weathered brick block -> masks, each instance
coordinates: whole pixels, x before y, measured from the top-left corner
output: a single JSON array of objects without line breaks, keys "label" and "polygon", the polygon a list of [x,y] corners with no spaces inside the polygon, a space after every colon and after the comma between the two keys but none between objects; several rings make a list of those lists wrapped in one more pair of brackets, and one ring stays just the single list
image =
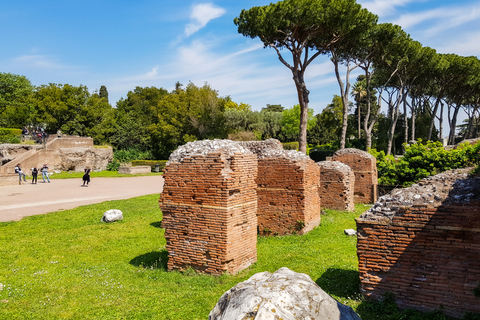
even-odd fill
[{"label": "weathered brick block", "polygon": [[355,199],[355,203],[373,203],[377,201],[378,189],[377,191],[378,183],[376,161],[375,157],[364,151],[347,147],[346,149],[339,150],[333,155],[332,159],[335,161],[339,161],[349,166],[354,171],[355,177],[355,186],[354,191]]},{"label": "weathered brick block", "polygon": [[307,233],[320,224],[320,199],[318,193],[319,167],[310,158],[296,151],[276,150],[271,150],[259,155],[258,162],[257,194],[258,198],[258,225],[259,233],[266,235],[280,235],[296,233],[301,234]]},{"label": "weathered brick block", "polygon": [[395,191],[381,198],[372,208],[361,215],[357,222],[358,241],[357,248],[362,293],[372,299],[381,299],[386,292],[393,292],[398,305],[403,308],[415,308],[425,312],[440,309],[450,316],[461,318],[465,312],[480,313],[480,300],[474,296],[473,291],[480,282],[480,177],[468,178],[466,171],[455,170],[425,179],[409,188]]},{"label": "weathered brick block", "polygon": [[168,269],[184,269],[190,267],[198,271],[212,274],[235,273],[247,267],[256,261],[257,219],[256,220],[257,200],[255,179],[257,175],[257,159],[250,151],[227,141],[198,141],[177,149],[172,155],[163,175],[165,182],[160,204],[163,214],[162,228],[165,228],[166,247],[169,253]]},{"label": "weathered brick block", "polygon": [[354,196],[355,176],[353,171],[350,167],[339,161],[322,161],[317,163],[320,169],[319,194],[321,204],[323,208],[337,210],[354,211]]}]

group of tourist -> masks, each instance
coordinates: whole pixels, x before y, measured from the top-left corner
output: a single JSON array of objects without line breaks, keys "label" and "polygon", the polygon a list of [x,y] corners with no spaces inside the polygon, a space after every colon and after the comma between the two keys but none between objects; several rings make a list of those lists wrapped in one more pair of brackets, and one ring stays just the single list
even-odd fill
[{"label": "group of tourist", "polygon": [[[47,182],[44,180],[47,180],[49,184],[50,182],[48,172],[48,168],[47,164],[44,164],[39,170],[36,166],[30,169],[32,174],[32,184],[37,184],[37,177],[39,172],[43,173],[42,174],[43,182]],[[22,169],[21,168],[20,164],[15,165],[15,173],[20,175],[19,176],[19,180],[21,181],[23,176],[23,181],[27,182],[26,181],[26,176]]]},{"label": "group of tourist", "polygon": [[[48,170],[49,169],[47,164],[45,164],[39,169],[36,167],[31,168],[32,178],[32,184],[37,184],[37,177],[39,172],[41,172],[44,184],[45,183],[47,179],[48,183],[50,183],[49,177]],[[85,168],[84,170],[84,174],[82,178],[84,187],[88,187],[90,181],[90,177],[91,169],[89,168]],[[15,173],[19,175],[19,180],[21,181],[23,176],[23,181],[27,182],[26,181],[26,176],[21,167],[19,162],[15,167]]]}]

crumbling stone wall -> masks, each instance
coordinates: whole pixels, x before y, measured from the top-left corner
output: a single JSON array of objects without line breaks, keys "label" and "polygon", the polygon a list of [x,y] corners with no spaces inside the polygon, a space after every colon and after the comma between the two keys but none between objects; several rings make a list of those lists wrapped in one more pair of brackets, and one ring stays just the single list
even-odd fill
[{"label": "crumbling stone wall", "polygon": [[296,233],[303,234],[308,232],[320,224],[320,201],[318,193],[319,167],[307,156],[297,151],[275,150],[264,150],[258,154],[258,176],[256,181],[257,185],[258,209],[258,227],[259,233],[267,235],[280,235]]},{"label": "crumbling stone wall", "polygon": [[322,161],[317,163],[320,169],[319,193],[320,201],[322,208],[337,210],[354,211],[354,197],[355,175],[352,169],[344,163],[337,161]]},{"label": "crumbling stone wall", "polygon": [[347,148],[345,149],[339,150],[333,155],[332,160],[341,162],[349,166],[354,171],[355,177],[355,186],[354,190],[355,200],[354,198],[355,203],[376,203],[378,193],[377,189],[378,183],[376,163],[376,158],[364,151],[352,148]]},{"label": "crumbling stone wall", "polygon": [[256,217],[257,201],[255,180],[257,176],[257,159],[250,151],[231,141],[225,140],[206,140],[189,143],[177,149],[171,156],[165,168],[164,177],[165,181],[160,203],[163,214],[162,228],[165,228],[166,247],[169,253],[168,269],[184,269],[190,267],[198,271],[212,274],[235,273],[247,267],[256,261],[257,221]]},{"label": "crumbling stone wall", "polygon": [[473,291],[478,285],[480,280],[480,177],[468,177],[467,170],[452,170],[423,180],[409,188],[392,191],[389,195],[384,196],[369,210],[364,213],[357,220],[358,241],[357,250],[362,293],[371,299],[381,299],[385,292],[393,292],[398,306],[405,308],[413,308],[425,311],[440,309],[450,316],[461,317],[466,311],[480,313],[480,300],[474,296]]}]

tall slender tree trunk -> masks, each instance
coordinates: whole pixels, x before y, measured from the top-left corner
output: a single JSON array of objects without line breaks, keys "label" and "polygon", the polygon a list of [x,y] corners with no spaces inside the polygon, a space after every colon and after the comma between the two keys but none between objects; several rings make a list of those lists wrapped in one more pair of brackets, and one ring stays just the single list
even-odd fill
[{"label": "tall slender tree trunk", "polygon": [[307,89],[304,81],[303,72],[298,71],[294,73],[294,81],[296,86],[300,107],[301,112],[300,116],[299,137],[299,151],[306,154],[307,140],[307,130],[308,114],[309,92]]},{"label": "tall slender tree trunk", "polygon": [[348,95],[350,88],[349,76],[351,71],[356,67],[350,69],[349,64],[347,64],[347,68],[345,78],[345,85],[343,82],[340,75],[339,68],[339,63],[334,52],[332,52],[332,60],[334,64],[335,68],[335,74],[340,87],[343,108],[343,112],[342,127],[340,141],[340,149],[344,149],[346,144],[346,138],[348,123]]},{"label": "tall slender tree trunk", "polygon": [[439,140],[443,142],[443,123],[444,105],[442,101],[440,104],[441,108],[439,122],[439,137],[438,135]]},{"label": "tall slender tree trunk", "polygon": [[440,97],[439,96],[436,100],[433,111],[432,110],[432,115],[429,128],[427,140],[431,140],[434,124],[440,101],[441,101]]},{"label": "tall slender tree trunk", "polygon": [[361,114],[359,97],[356,102],[357,102],[357,118],[358,124],[357,122],[358,132],[358,136],[357,134],[358,139],[361,139]]}]

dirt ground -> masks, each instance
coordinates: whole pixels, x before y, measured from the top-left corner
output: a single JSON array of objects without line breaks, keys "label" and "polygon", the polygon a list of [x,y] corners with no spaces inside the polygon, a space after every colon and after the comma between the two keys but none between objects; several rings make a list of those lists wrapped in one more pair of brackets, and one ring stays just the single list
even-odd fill
[{"label": "dirt ground", "polygon": [[21,185],[0,186],[0,222],[13,221],[17,221],[27,216],[42,214],[62,210],[71,209],[83,205],[98,203],[110,200],[126,199],[139,196],[151,194],[160,194],[163,190],[163,177],[159,175],[154,176],[148,176],[117,178],[92,178],[89,187],[82,187],[82,179],[54,179],[49,183],[43,183],[40,175],[38,184],[31,184],[29,180]]}]

